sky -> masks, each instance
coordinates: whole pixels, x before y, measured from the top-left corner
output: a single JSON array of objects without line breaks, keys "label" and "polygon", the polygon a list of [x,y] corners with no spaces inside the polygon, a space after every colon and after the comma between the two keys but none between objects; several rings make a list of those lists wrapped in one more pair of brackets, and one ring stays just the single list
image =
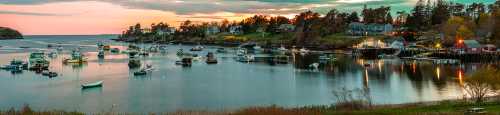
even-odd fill
[{"label": "sky", "polygon": [[[148,26],[152,23],[165,22],[173,26],[177,26],[183,21],[188,19],[195,22],[219,21],[223,19],[234,20],[240,20],[244,18],[258,14],[274,16],[284,16],[292,18],[297,14],[304,11],[311,10],[325,14],[331,9],[335,8],[345,12],[360,11],[365,3],[369,7],[391,6],[391,11],[400,11],[404,10],[409,12],[418,0],[0,0],[0,27],[9,27],[18,30],[25,35],[83,35],[106,34],[119,34],[129,26],[138,23],[142,25]],[[466,3],[478,2],[487,3],[492,3],[496,0],[448,0],[453,2]]]}]

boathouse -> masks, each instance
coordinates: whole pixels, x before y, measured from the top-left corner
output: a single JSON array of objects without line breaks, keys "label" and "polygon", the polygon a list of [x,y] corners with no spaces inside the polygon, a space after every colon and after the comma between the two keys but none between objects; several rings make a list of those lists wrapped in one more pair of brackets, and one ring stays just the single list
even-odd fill
[{"label": "boathouse", "polygon": [[474,40],[459,40],[457,44],[456,43],[455,47],[460,50],[460,53],[480,53],[482,51],[482,47],[480,43],[478,41]]}]

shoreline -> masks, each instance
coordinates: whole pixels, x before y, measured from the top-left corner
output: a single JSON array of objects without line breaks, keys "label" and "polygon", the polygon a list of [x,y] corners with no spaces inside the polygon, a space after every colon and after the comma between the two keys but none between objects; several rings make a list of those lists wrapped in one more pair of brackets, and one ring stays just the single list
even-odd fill
[{"label": "shoreline", "polygon": [[217,110],[213,111],[207,110],[179,110],[172,112],[130,112],[115,112],[111,111],[91,112],[68,111],[62,110],[34,110],[25,104],[22,108],[18,109],[11,108],[6,110],[0,110],[0,114],[12,114],[10,113],[25,114],[29,113],[36,114],[69,114],[73,115],[96,114],[143,114],[147,113],[152,114],[185,115],[189,115],[193,114],[198,115],[259,115],[273,115],[277,114],[284,115],[306,115],[341,114],[365,114],[369,115],[374,114],[423,114],[464,114],[468,109],[478,107],[485,108],[487,113],[500,113],[500,103],[498,103],[498,97],[489,97],[490,101],[481,103],[476,103],[461,99],[453,99],[437,101],[418,102],[412,103],[370,105],[369,107],[357,108],[353,108],[340,105],[317,105],[294,107],[284,107],[275,105],[267,106],[260,106],[248,107],[232,110]]}]

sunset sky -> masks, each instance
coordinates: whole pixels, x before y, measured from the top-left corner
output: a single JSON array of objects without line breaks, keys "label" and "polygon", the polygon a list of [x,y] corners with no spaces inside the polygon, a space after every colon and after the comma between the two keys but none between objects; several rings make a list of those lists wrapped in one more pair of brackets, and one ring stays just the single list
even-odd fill
[{"label": "sunset sky", "polygon": [[[365,3],[370,7],[391,6],[392,11],[399,11],[404,10],[408,12],[418,0],[0,0],[0,26],[14,28],[26,35],[77,35],[100,34],[115,34],[120,33],[129,26],[139,22],[144,25],[149,25],[154,22],[166,22],[176,27],[180,22],[188,19],[194,21],[218,21],[225,18],[232,20],[237,20],[257,14],[274,15],[280,15],[288,17],[292,17],[296,14],[306,10],[313,10],[324,14],[334,7],[342,11],[360,11]],[[492,3],[496,0],[449,0],[454,2],[467,3],[475,2]]]}]

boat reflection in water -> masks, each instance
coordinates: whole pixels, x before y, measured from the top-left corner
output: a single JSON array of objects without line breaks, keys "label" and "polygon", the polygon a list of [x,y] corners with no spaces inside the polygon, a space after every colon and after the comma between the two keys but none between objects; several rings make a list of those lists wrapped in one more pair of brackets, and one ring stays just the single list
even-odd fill
[{"label": "boat reflection in water", "polygon": [[[6,108],[25,103],[44,109],[51,109],[88,112],[102,111],[102,108],[108,108],[117,103],[116,112],[171,112],[179,110],[198,110],[202,108],[207,110],[236,109],[274,104],[278,106],[292,107],[314,105],[328,105],[335,102],[332,91],[344,87],[348,89],[363,89],[370,93],[375,104],[393,104],[450,99],[455,99],[462,96],[461,85],[466,76],[471,73],[474,69],[487,64],[475,64],[465,63],[461,65],[440,65],[422,61],[405,60],[396,58],[384,59],[361,59],[346,55],[334,54],[335,60],[322,62],[320,59],[321,54],[309,53],[305,55],[289,55],[273,65],[264,56],[272,60],[273,56],[256,53],[254,62],[244,63],[235,60],[236,50],[225,48],[228,53],[216,53],[217,64],[209,65],[202,61],[193,61],[191,67],[184,67],[176,65],[176,61],[182,60],[174,53],[159,54],[162,52],[153,53],[149,56],[135,57],[143,63],[153,64],[155,69],[145,77],[134,77],[132,73],[138,70],[129,68],[128,63],[130,59],[127,53],[111,53],[102,60],[98,59],[96,47],[88,48],[84,47],[82,51],[88,58],[87,62],[82,64],[62,64],[63,57],[71,57],[70,53],[62,53],[52,59],[48,69],[61,75],[53,79],[43,78],[39,74],[29,71],[13,75],[8,71],[0,71],[0,89],[3,95],[0,99],[0,108]],[[19,53],[0,53],[0,65],[8,64],[11,59],[26,59],[30,52],[21,52]],[[81,90],[81,83],[100,81],[105,80],[105,86],[96,88]],[[167,52],[175,52],[179,49],[189,49],[194,46],[174,46],[168,45]],[[217,47],[208,47],[196,52],[201,55],[217,51]],[[81,44],[95,45],[87,40],[100,37],[82,38],[77,35],[77,39],[84,39]],[[61,43],[65,41],[67,37],[46,38],[41,40],[56,40]],[[5,46],[16,43],[11,41],[1,41],[0,45]],[[318,64],[317,71],[310,71],[310,64]],[[128,44],[124,44],[120,51],[126,51]],[[69,39],[67,43],[79,43],[74,39]],[[66,47],[75,49],[76,45],[65,45]],[[35,41],[39,38],[27,38]],[[182,53],[191,53],[186,50]],[[32,48],[38,44],[33,43]],[[25,98],[34,96],[38,98]],[[282,63],[285,59],[288,63]],[[321,59],[329,58],[324,56]]]}]

